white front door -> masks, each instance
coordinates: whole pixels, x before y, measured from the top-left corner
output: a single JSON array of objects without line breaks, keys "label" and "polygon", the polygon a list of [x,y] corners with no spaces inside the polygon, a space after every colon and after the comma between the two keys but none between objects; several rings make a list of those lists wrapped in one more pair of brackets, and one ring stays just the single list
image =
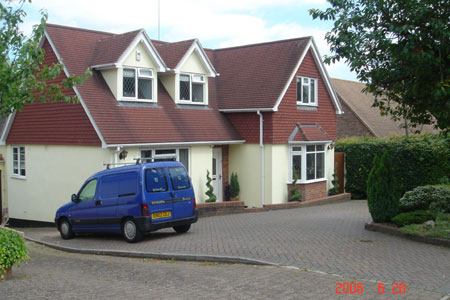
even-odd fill
[{"label": "white front door", "polygon": [[212,180],[214,191],[214,193],[217,197],[217,202],[222,202],[222,149],[220,148],[213,148],[212,170]]}]

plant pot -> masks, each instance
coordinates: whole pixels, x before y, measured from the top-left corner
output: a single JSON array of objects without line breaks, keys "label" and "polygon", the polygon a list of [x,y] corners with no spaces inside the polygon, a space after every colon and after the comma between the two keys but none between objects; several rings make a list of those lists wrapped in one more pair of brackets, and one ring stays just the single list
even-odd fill
[{"label": "plant pot", "polygon": [[239,200],[238,196],[237,198],[230,197],[230,201],[239,201]]},{"label": "plant pot", "polygon": [[12,277],[12,267],[10,267],[6,269],[6,273],[2,273],[4,277],[2,279],[0,276],[0,281],[5,280],[6,280]]}]

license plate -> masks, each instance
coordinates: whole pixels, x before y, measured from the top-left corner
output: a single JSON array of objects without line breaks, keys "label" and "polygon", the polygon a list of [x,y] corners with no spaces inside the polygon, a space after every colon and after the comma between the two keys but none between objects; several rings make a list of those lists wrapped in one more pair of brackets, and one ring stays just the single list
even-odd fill
[{"label": "license plate", "polygon": [[171,217],[171,211],[164,211],[162,212],[152,213],[152,219],[157,219]]}]

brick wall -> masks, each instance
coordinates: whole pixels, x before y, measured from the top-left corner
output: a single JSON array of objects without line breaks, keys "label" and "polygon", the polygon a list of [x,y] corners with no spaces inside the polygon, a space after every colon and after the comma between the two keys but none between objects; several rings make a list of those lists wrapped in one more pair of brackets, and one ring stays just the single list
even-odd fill
[{"label": "brick wall", "polygon": [[374,136],[371,132],[366,126],[358,117],[348,106],[344,101],[340,99],[340,101],[344,114],[337,116],[337,138],[339,139],[351,136]]},{"label": "brick wall", "polygon": [[[320,182],[305,184],[299,184],[298,187],[299,190],[302,194],[302,201],[308,201],[326,197],[327,196],[326,181],[322,181]],[[288,192],[292,189],[293,185],[292,184],[288,184]]]}]

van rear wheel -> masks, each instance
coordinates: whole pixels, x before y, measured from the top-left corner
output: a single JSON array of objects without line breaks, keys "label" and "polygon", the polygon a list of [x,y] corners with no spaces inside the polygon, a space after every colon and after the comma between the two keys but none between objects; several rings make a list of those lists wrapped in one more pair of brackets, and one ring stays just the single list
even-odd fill
[{"label": "van rear wheel", "polygon": [[191,224],[187,224],[189,225],[182,225],[173,227],[174,230],[178,233],[185,233],[190,230]]},{"label": "van rear wheel", "polygon": [[122,233],[126,241],[130,243],[134,243],[139,241],[143,238],[143,234],[142,233],[139,229],[134,219],[129,218],[124,221],[122,227]]},{"label": "van rear wheel", "polygon": [[59,226],[60,236],[61,234],[62,239],[66,239],[64,240],[70,239],[74,237],[74,233],[73,232],[70,224],[68,220],[64,218],[64,219],[61,220]]}]

